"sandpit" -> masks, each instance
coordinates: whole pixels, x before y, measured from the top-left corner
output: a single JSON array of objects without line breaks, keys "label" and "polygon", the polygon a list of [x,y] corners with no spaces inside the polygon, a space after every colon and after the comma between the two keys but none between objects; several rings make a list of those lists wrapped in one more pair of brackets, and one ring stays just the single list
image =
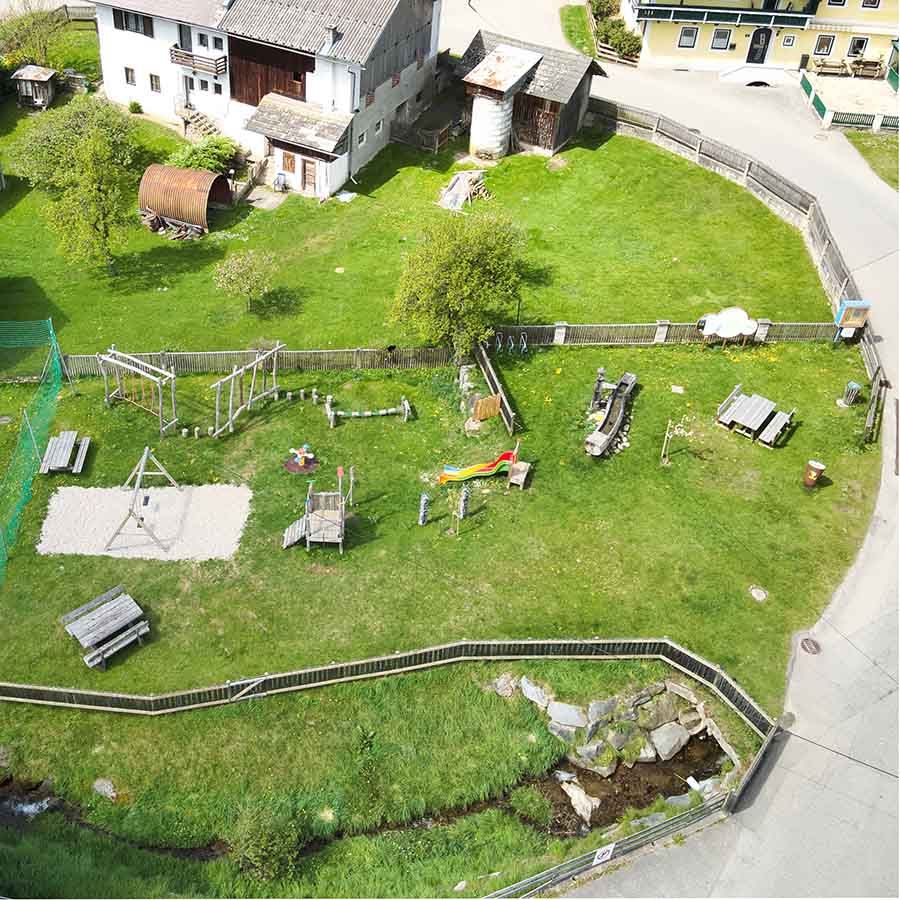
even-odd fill
[{"label": "sandpit", "polygon": [[141,508],[147,523],[168,551],[162,550],[134,520],[129,521],[107,551],[106,544],[128,511],[132,496],[131,489],[60,487],[51,498],[37,547],[39,554],[69,554],[164,560],[193,560],[230,559],[236,551],[249,513],[252,491],[245,485],[204,485],[194,486],[148,488],[149,502]]}]

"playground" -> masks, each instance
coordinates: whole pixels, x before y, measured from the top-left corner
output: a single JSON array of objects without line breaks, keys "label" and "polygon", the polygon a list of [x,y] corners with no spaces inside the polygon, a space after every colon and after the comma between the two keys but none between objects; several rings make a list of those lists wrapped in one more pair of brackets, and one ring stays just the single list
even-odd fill
[{"label": "playground", "polygon": [[[53,426],[93,436],[83,473],[38,475],[0,594],[9,628],[31,638],[0,649],[5,679],[128,692],[164,691],[471,637],[667,634],[731,670],[762,702],[778,706],[791,633],[813,619],[853,555],[865,528],[877,474],[876,455],[859,449],[865,405],[837,406],[847,381],[866,382],[854,349],[800,343],[756,348],[575,348],[500,355],[495,360],[523,426],[512,439],[496,416],[467,438],[455,369],[352,372],[279,372],[280,399],[268,398],[243,413],[219,439],[206,436],[213,412],[212,377],[177,377],[178,424],[161,440],[158,417],[130,403],[105,404],[102,378],[81,379],[77,397],[63,389]],[[143,649],[123,652],[102,672],[87,670],[55,622],[60,615],[117,584],[126,584],[152,623]],[[738,382],[797,407],[794,432],[774,451],[715,425],[717,409]],[[593,423],[587,416],[601,366],[612,383],[625,371],[638,374],[630,402],[628,448],[598,459],[584,451]],[[170,540],[203,546],[203,552],[161,549],[129,523],[121,541],[143,543],[144,551],[102,549],[133,498],[122,487],[147,444],[180,488],[156,480],[147,487],[146,522]],[[344,553],[335,541],[283,545],[286,528],[304,516],[311,495],[339,497]],[[329,394],[346,410],[387,410],[406,397],[416,414],[347,418],[333,429],[323,407]],[[808,459],[826,461],[828,484],[812,494],[801,485]],[[668,422],[683,420],[691,437],[673,437],[667,467],[659,464]],[[531,464],[524,490],[508,489],[512,462]],[[76,538],[78,516],[104,522],[92,537]],[[312,470],[292,471],[284,464],[310,455]],[[418,525],[422,493],[429,497],[427,524]],[[748,591],[762,585],[769,599],[758,604]],[[466,518],[457,519],[463,488],[467,488]],[[482,477],[452,481],[468,471]]]}]

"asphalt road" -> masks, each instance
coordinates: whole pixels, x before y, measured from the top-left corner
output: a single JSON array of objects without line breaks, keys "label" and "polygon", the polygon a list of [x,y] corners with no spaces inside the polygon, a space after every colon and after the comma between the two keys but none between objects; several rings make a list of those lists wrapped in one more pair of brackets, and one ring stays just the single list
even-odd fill
[{"label": "asphalt road", "polygon": [[570,49],[561,30],[559,9],[567,3],[557,0],[464,0],[443,0],[439,38],[440,50],[450,49],[453,53],[462,54],[479,28],[515,37],[525,41],[563,49]]}]

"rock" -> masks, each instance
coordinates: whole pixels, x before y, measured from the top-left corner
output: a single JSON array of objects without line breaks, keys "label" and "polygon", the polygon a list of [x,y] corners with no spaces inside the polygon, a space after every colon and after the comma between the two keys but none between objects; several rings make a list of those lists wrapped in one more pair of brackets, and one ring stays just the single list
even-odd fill
[{"label": "rock", "polygon": [[691,792],[684,794],[665,798],[666,804],[680,809],[687,809],[694,803],[694,796]]},{"label": "rock", "polygon": [[647,692],[654,696],[663,692],[667,689],[664,682],[656,682],[647,686],[645,689]]},{"label": "rock", "polygon": [[109,779],[103,778],[98,778],[92,785],[93,791],[111,801],[115,801],[118,795],[113,783]]},{"label": "rock", "polygon": [[617,756],[612,756],[608,764],[602,764],[596,760],[589,765],[585,766],[588,770],[605,778],[611,777],[615,772],[618,766],[619,760]]},{"label": "rock", "polygon": [[12,755],[10,750],[8,747],[0,745],[0,769],[9,768],[12,764]]},{"label": "rock", "polygon": [[514,694],[518,685],[518,679],[510,673],[504,673],[488,684],[487,689],[496,693],[503,698],[511,698]]},{"label": "rock", "polygon": [[571,744],[575,741],[577,733],[577,729],[573,727],[565,725],[555,721],[551,721],[548,726],[548,730],[567,744]]},{"label": "rock", "polygon": [[674,696],[667,693],[661,693],[650,702],[639,708],[638,723],[641,728],[651,731],[663,725],[677,720],[679,711]]},{"label": "rock", "polygon": [[557,769],[552,773],[555,780],[559,783],[571,782],[577,780],[577,775],[573,773]]},{"label": "rock", "polygon": [[708,797],[715,793],[719,790],[722,780],[717,777],[712,777],[699,782],[698,787],[699,792],[705,797]]},{"label": "rock", "polygon": [[667,761],[674,757],[688,742],[690,738],[688,731],[679,722],[668,722],[653,730],[650,735],[651,740],[661,760]]},{"label": "rock", "polygon": [[583,708],[570,704],[563,703],[555,701],[549,701],[547,708],[547,712],[551,719],[557,723],[575,728],[582,728],[587,726],[588,722],[586,714]]},{"label": "rock", "polygon": [[699,701],[696,695],[688,688],[676,682],[666,681],[665,686],[666,690],[671,693],[683,698],[696,707]]},{"label": "rock", "polygon": [[689,708],[680,712],[678,716],[679,723],[683,725],[691,736],[698,734],[706,727],[706,722],[703,716],[694,708]]},{"label": "rock", "polygon": [[589,826],[593,811],[601,804],[598,799],[591,797],[576,783],[567,782],[561,785],[562,790],[568,795],[573,808],[578,816]]},{"label": "rock", "polygon": [[729,757],[736,768],[740,768],[741,762],[737,753],[724,737],[721,731],[713,719],[706,719],[706,729],[708,734],[715,739],[721,748]]},{"label": "rock", "polygon": [[470,417],[464,422],[464,432],[466,436],[471,436],[479,433],[482,427],[482,422]]},{"label": "rock", "polygon": [[608,722],[618,702],[616,698],[609,698],[611,699],[592,701],[588,707],[588,720],[590,724]]},{"label": "rock", "polygon": [[455,885],[453,889],[456,892],[461,892],[467,889],[467,881],[463,880]]},{"label": "rock", "polygon": [[614,723],[607,733],[607,742],[617,751],[621,751],[629,741],[637,729],[633,722],[625,720],[621,720]]},{"label": "rock", "polygon": [[549,698],[546,692],[540,687],[529,680],[526,676],[522,676],[520,683],[520,687],[524,696],[529,700],[541,708],[546,709],[549,702]]},{"label": "rock", "polygon": [[646,828],[654,826],[666,821],[666,813],[654,813],[639,819],[634,820],[630,823],[632,828],[640,830]]},{"label": "rock", "polygon": [[725,774],[721,784],[722,789],[727,790],[731,789],[736,784],[740,777],[740,773],[737,768],[733,768]]},{"label": "rock", "polygon": [[576,747],[576,751],[578,756],[586,760],[594,760],[601,754],[607,745],[601,740]]},{"label": "rock", "polygon": [[656,751],[651,741],[645,738],[637,760],[637,762],[646,763],[653,763],[656,759]]},{"label": "rock", "polygon": [[643,691],[626,701],[632,708],[637,708],[647,703],[652,699],[652,695],[647,691]]}]

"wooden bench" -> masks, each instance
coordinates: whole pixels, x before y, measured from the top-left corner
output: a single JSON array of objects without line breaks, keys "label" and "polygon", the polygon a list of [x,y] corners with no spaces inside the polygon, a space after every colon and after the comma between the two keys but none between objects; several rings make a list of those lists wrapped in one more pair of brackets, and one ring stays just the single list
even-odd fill
[{"label": "wooden bench", "polygon": [[834,74],[832,75],[846,76],[851,74],[850,69],[845,60],[835,61],[818,60],[813,63],[817,74],[821,75]]},{"label": "wooden bench", "polygon": [[83,437],[79,444],[76,458],[71,470],[72,474],[81,474],[86,458],[90,442],[90,437]]},{"label": "wooden bench", "polygon": [[101,669],[105,671],[107,659],[123,648],[136,641],[142,645],[142,637],[149,633],[149,623],[145,620],[141,620],[113,637],[104,643],[95,647],[87,654],[83,658],[87,666],[94,667],[99,665]]},{"label": "wooden bench", "polygon": [[884,66],[882,60],[872,59],[854,59],[850,64],[852,74],[856,77],[879,79],[884,76]]},{"label": "wooden bench", "polygon": [[40,475],[55,472],[68,471],[74,474],[80,474],[83,468],[90,443],[90,438],[85,436],[80,441],[74,463],[71,462],[77,438],[77,431],[64,431],[58,436],[50,437],[39,470]]},{"label": "wooden bench", "polygon": [[792,409],[789,413],[781,412],[777,412],[768,422],[758,438],[761,443],[770,448],[774,448],[781,434],[790,424],[796,409]]},{"label": "wooden bench", "polygon": [[71,623],[80,618],[88,612],[109,601],[115,598],[124,592],[124,587],[120,584],[102,594],[78,608],[60,617],[59,622],[62,626],[67,626]]}]

